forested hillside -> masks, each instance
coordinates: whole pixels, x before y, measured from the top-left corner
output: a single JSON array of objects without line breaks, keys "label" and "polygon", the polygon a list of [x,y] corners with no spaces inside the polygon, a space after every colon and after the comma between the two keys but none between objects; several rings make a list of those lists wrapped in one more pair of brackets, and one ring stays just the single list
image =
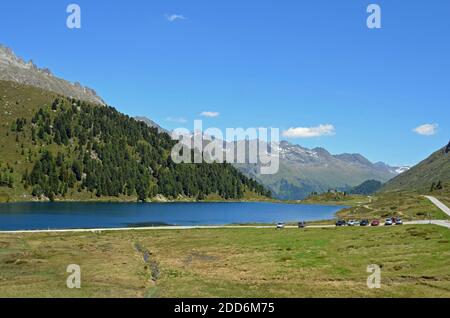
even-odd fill
[{"label": "forested hillside", "polygon": [[242,199],[246,193],[268,196],[271,194],[255,181],[246,177],[228,164],[174,164],[169,155],[174,142],[170,136],[133,119],[110,107],[101,106],[60,96],[39,89],[8,82],[0,81],[1,156],[0,161],[0,200],[26,200],[34,198],[57,199],[92,199],[110,197],[145,200],[161,195],[170,199],[186,197],[202,200],[211,195],[219,196],[224,199]]}]

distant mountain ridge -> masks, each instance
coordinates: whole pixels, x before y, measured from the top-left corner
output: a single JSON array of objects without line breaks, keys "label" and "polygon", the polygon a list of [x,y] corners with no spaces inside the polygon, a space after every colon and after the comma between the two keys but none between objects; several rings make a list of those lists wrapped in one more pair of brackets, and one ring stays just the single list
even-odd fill
[{"label": "distant mountain ridge", "polygon": [[271,190],[274,196],[280,199],[303,199],[309,196],[313,192],[321,193],[326,192],[331,189],[335,189],[343,191],[348,191],[368,180],[375,180],[383,183],[393,178],[402,172],[408,169],[408,167],[393,167],[381,162],[373,163],[360,154],[350,154],[348,153],[333,155],[323,148],[318,148],[310,149],[284,141],[281,141],[278,149],[280,157],[280,168],[278,173],[274,175],[260,175],[258,164],[242,164],[236,165],[244,174],[257,180]]},{"label": "distant mountain ridge", "polygon": [[12,50],[0,44],[0,80],[10,81],[43,89],[72,98],[92,103],[105,105],[105,102],[97,94],[93,89],[83,86],[77,82],[74,83],[55,77],[49,69],[37,67],[31,60],[27,62],[16,56]]},{"label": "distant mountain ridge", "polygon": [[401,174],[409,170],[411,168],[408,166],[390,166],[383,162],[376,162],[374,165],[381,169],[385,169],[385,170],[390,172],[394,174]]},{"label": "distant mountain ridge", "polygon": [[136,121],[145,123],[148,127],[155,128],[161,133],[163,132],[169,134],[170,134],[170,132],[162,127],[152,120],[146,117],[142,116],[135,116],[134,118]]}]

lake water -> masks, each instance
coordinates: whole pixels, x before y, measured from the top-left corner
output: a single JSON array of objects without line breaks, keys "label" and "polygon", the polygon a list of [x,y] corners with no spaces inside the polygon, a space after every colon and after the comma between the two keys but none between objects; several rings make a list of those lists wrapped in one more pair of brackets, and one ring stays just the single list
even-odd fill
[{"label": "lake water", "polygon": [[307,221],[329,219],[333,218],[335,213],[344,207],[313,205],[283,204],[267,203],[134,203],[9,203],[0,205],[0,230],[6,231],[11,230],[76,229],[133,227],[167,225],[191,226],[196,225],[221,225],[255,223],[266,223]]}]

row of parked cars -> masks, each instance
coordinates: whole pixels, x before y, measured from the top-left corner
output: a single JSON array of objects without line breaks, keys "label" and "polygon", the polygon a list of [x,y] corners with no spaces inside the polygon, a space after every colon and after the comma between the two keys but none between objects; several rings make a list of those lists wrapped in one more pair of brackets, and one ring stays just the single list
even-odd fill
[{"label": "row of parked cars", "polygon": [[[306,222],[304,221],[302,221],[298,223],[298,228],[306,228],[307,226]],[[278,228],[276,229],[284,229],[285,227],[285,223],[279,222],[281,223],[277,223],[276,227]]]},{"label": "row of parked cars", "polygon": [[[336,226],[340,227],[345,226],[381,226],[381,221],[379,220],[371,220],[373,221],[365,220],[360,220],[362,221],[354,220],[347,221],[343,220],[339,220],[336,222]],[[397,218],[393,217],[394,218],[387,218],[385,221],[384,225],[386,226],[399,225],[403,225],[403,221],[401,218]],[[306,222],[303,221],[298,223],[298,227],[301,228],[306,228],[307,226]],[[281,229],[285,228],[285,223],[280,223],[276,224],[277,229]]]},{"label": "row of parked cars", "polygon": [[[361,220],[363,221],[353,220],[348,221],[342,220],[338,220],[335,225],[339,227],[342,226],[380,226],[382,221],[378,220],[372,220],[371,222],[368,220]],[[387,218],[385,221],[384,225],[386,226],[399,225],[403,225],[403,220],[400,218]]]}]

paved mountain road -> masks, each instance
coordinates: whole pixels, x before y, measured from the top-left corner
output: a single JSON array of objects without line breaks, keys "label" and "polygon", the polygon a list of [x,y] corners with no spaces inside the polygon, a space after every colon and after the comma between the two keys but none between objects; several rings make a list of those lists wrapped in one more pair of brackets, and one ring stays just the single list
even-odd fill
[{"label": "paved mountain road", "polygon": [[434,197],[430,196],[424,196],[428,199],[435,205],[445,213],[449,216],[450,216],[450,208],[449,208],[444,204],[440,201]]},{"label": "paved mountain road", "polygon": [[[160,227],[118,228],[109,228],[87,229],[82,229],[44,230],[30,230],[8,231],[0,231],[0,234],[22,234],[45,233],[63,233],[104,232],[127,231],[135,231],[158,230],[181,230],[204,229],[275,229],[275,225],[268,225],[256,226],[250,225],[246,226],[241,226],[166,226]],[[417,221],[410,221],[403,223],[406,225],[427,225],[432,224],[449,228],[450,230],[450,221],[440,220],[421,220]],[[314,228],[318,229],[323,228],[336,228],[336,225],[311,225],[306,228]],[[285,226],[286,229],[297,229],[297,226]],[[385,225],[381,223],[380,227],[384,227]],[[369,225],[367,228],[371,228]]]}]

